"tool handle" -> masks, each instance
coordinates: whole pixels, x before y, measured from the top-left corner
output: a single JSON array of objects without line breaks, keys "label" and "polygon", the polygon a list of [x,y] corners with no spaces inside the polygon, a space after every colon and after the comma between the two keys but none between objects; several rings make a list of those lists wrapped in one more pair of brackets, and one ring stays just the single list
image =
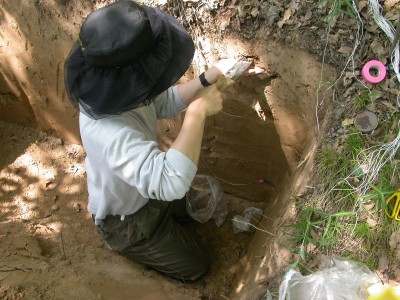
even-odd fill
[{"label": "tool handle", "polygon": [[224,92],[225,91],[233,85],[234,81],[231,79],[227,77],[223,76],[220,76],[218,80],[216,84],[217,84],[217,88],[220,92]]},{"label": "tool handle", "polygon": [[[394,219],[398,221],[400,221],[400,192],[398,191],[395,193],[390,197],[386,200],[386,206],[385,212],[388,217]],[[394,205],[393,203],[394,201]]]}]

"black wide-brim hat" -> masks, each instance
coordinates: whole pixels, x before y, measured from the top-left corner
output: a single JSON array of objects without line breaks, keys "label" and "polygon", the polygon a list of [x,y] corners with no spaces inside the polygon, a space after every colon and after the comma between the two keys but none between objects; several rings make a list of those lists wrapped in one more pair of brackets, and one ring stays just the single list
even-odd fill
[{"label": "black wide-brim hat", "polygon": [[79,35],[79,39],[74,45],[65,63],[65,84],[68,95],[72,102],[79,105],[82,112],[94,119],[102,118],[108,115],[118,114],[140,106],[164,91],[177,82],[188,69],[194,54],[194,45],[191,37],[177,20],[166,12],[127,0],[122,0],[99,9],[89,14],[82,25]]}]

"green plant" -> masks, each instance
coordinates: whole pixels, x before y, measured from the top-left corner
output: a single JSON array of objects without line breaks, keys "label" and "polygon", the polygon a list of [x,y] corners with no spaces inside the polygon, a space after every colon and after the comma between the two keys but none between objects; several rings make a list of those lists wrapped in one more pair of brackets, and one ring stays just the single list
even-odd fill
[{"label": "green plant", "polygon": [[387,180],[386,179],[385,177],[381,177],[380,181],[377,186],[370,183],[368,184],[371,188],[371,192],[360,197],[360,198],[363,202],[367,202],[373,200],[375,201],[375,211],[376,213],[382,211],[383,211],[387,208],[386,201],[387,197],[392,194],[396,191],[391,185],[391,182]]},{"label": "green plant", "polygon": [[[395,152],[398,144],[390,143],[398,134],[398,126],[400,114],[396,111],[390,111],[384,114],[388,118],[381,121],[380,134],[375,136],[363,134],[352,126],[345,126],[342,135],[337,135],[335,140],[327,140],[316,153],[315,162],[316,169],[312,193],[305,198],[297,199],[297,220],[291,224],[286,225],[292,243],[287,248],[296,254],[290,266],[306,273],[313,272],[308,265],[317,253],[347,257],[363,262],[373,271],[378,265],[380,258],[384,256],[393,263],[399,258],[390,247],[389,242],[390,236],[400,228],[400,223],[389,218],[385,215],[386,199],[400,187],[399,152],[394,156],[390,153]],[[364,92],[351,104],[350,113],[346,118],[352,118],[352,111],[365,109],[373,102],[376,95],[368,92]]]},{"label": "green plant", "polygon": [[384,217],[376,217],[377,222],[376,225],[372,226],[366,222],[360,221],[354,229],[354,238],[358,246],[350,252],[346,250],[344,255],[347,255],[356,260],[358,260],[366,264],[371,270],[375,270],[378,266],[380,257],[386,256],[389,262],[394,263],[397,261],[398,257],[395,249],[392,249],[389,244],[390,236],[395,232],[399,232],[400,222],[394,222]]},{"label": "green plant", "polygon": [[[355,171],[354,170],[358,168],[358,165],[355,158],[359,152],[361,147],[362,141],[361,135],[357,132],[355,133],[351,133],[345,136],[342,143],[344,149],[342,154],[333,151],[328,148],[322,152],[318,153],[316,157],[317,164],[321,166],[317,169],[317,173],[321,181],[321,190],[330,190],[334,185],[336,186],[335,191],[344,190],[349,191],[351,188],[345,180],[338,183],[338,178],[345,178]],[[330,196],[336,197],[339,195],[330,193]]]},{"label": "green plant", "polygon": [[[288,225],[289,228],[293,229],[291,233],[293,242],[295,243],[296,247],[290,249],[294,252],[298,253],[302,261],[306,262],[306,258],[309,254],[307,250],[308,245],[311,244],[322,249],[324,251],[328,251],[340,241],[339,236],[345,224],[349,223],[356,214],[357,213],[345,211],[331,213],[322,211],[322,210],[315,209],[309,206],[303,206],[298,213],[299,217],[296,223]],[[342,223],[343,219],[347,222]]]},{"label": "green plant", "polygon": [[374,236],[372,228],[365,222],[359,222],[355,229],[354,230],[354,236],[364,238],[362,239],[372,240]]},{"label": "green plant", "polygon": [[354,103],[354,108],[357,110],[362,110],[366,108],[368,104],[372,103],[371,102],[371,100],[370,93],[367,91],[363,91],[359,96],[355,98]]},{"label": "green plant", "polygon": [[317,162],[322,166],[318,170],[318,174],[322,178],[326,179],[330,182],[333,177],[337,177],[346,174],[346,170],[347,170],[350,164],[349,160],[344,156],[337,153],[330,149],[326,148],[324,151],[317,154]]},{"label": "green plant", "polygon": [[346,15],[352,18],[356,18],[357,14],[357,13],[353,5],[353,1],[351,0],[319,0],[318,4],[317,5],[321,7],[322,6],[327,6],[329,10],[328,17],[327,15],[327,20],[330,24],[336,16],[337,17],[338,17],[342,15]]},{"label": "green plant", "polygon": [[394,136],[398,135],[398,125],[400,121],[400,113],[397,111],[393,110],[389,110],[389,118],[382,119],[379,125],[380,130],[383,134],[383,138],[382,142],[387,143],[389,138],[392,140]]}]

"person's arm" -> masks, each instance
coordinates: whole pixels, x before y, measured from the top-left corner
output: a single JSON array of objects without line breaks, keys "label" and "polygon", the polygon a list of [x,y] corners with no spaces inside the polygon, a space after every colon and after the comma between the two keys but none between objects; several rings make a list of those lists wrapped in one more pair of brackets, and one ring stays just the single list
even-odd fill
[{"label": "person's arm", "polygon": [[[211,85],[217,82],[220,76],[226,75],[228,71],[234,67],[238,60],[239,59],[222,59],[213,66],[206,71],[205,72],[205,78]],[[203,88],[199,78],[197,77],[188,82],[178,85],[178,92],[183,103],[187,106],[191,103],[196,92]],[[256,75],[264,72],[265,70],[252,64],[251,64],[248,69],[243,72],[243,75]]]},{"label": "person's arm", "polygon": [[[222,75],[226,74],[229,69],[233,67],[237,60],[231,59],[223,59],[205,72],[205,78],[212,85],[205,88],[204,89],[198,77],[186,83],[178,85],[178,92],[182,102],[188,106],[180,132],[171,147],[179,151],[185,155],[197,165],[200,156],[202,139],[204,130],[205,121],[207,117],[217,113],[222,109],[222,95],[215,84]],[[244,73],[255,74],[260,73],[262,69],[252,66]]]},{"label": "person's arm", "polygon": [[[188,82],[184,83],[178,85],[178,92],[181,99],[183,103],[187,106],[190,104],[193,99],[193,98],[196,93],[197,92],[203,88],[203,87],[198,76]],[[223,73],[215,66],[214,66],[205,71],[205,77],[207,81],[211,84],[213,84],[217,82],[219,77],[223,75]]]},{"label": "person's arm", "polygon": [[177,137],[171,147],[181,152],[197,165],[200,157],[202,139],[203,135],[205,122],[206,118],[219,112],[222,108],[222,104],[223,100],[222,95],[217,88],[215,84],[199,90],[192,97],[193,101],[188,106],[181,129]]}]

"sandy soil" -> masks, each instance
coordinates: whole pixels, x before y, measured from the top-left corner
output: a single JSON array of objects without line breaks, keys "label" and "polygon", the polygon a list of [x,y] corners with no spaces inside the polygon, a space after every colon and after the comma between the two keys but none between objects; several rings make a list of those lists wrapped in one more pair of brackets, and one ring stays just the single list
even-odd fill
[{"label": "sandy soil", "polygon": [[[287,253],[268,257],[271,268],[251,273],[250,269],[264,264],[266,234],[262,235],[250,248],[260,253],[247,255],[252,232],[234,233],[231,219],[248,207],[264,208],[276,201],[282,181],[286,180],[291,168],[299,162],[312,138],[307,132],[314,121],[309,110],[310,102],[314,101],[321,70],[320,64],[312,57],[295,49],[284,49],[270,40],[266,32],[260,30],[258,38],[251,42],[242,37],[221,39],[221,32],[213,37],[213,24],[204,24],[207,28],[207,36],[198,38],[196,43],[201,45],[203,59],[196,57],[197,69],[186,75],[190,78],[209,62],[228,56],[233,49],[251,57],[267,70],[265,75],[252,78],[244,78],[227,92],[227,101],[222,113],[207,121],[199,172],[217,177],[223,185],[230,213],[220,228],[212,222],[197,225],[197,230],[203,237],[214,260],[209,275],[194,284],[183,284],[165,277],[136,263],[128,261],[107,249],[97,235],[90,216],[86,211],[87,197],[84,160],[85,154],[77,135],[77,113],[70,105],[63,90],[62,64],[76,35],[74,35],[87,12],[102,5],[106,1],[57,1],[43,0],[31,5],[25,1],[20,7],[0,0],[7,23],[1,26],[10,42],[0,50],[5,62],[0,80],[2,113],[0,119],[40,128],[49,134],[29,128],[1,122],[0,175],[1,186],[0,241],[0,298],[14,299],[219,299],[228,296],[237,285],[238,275],[251,274],[258,280],[249,280],[262,290],[254,289],[254,296],[265,292],[264,284],[276,275],[289,258]],[[167,149],[180,127],[182,116],[176,120],[159,122],[160,146]],[[231,9],[219,22],[233,18]],[[289,72],[293,65],[308,72]],[[29,10],[32,22],[24,22]],[[242,35],[251,27],[244,24]],[[18,57],[17,69],[11,58]],[[273,211],[269,217],[276,218],[278,211]],[[52,49],[46,43],[51,38]]]},{"label": "sandy soil", "polygon": [[[316,123],[314,110],[321,77],[329,83],[335,72],[327,65],[321,68],[323,43],[321,37],[325,36],[324,24],[314,24],[326,11],[313,8],[299,1],[265,1],[264,6],[257,1],[219,1],[224,13],[209,12],[202,3],[192,16],[188,5],[185,17],[195,19],[197,26],[191,25],[198,47],[203,51],[195,57],[196,66],[186,77],[194,76],[211,62],[230,55],[234,49],[266,69],[264,76],[240,79],[227,93],[227,101],[222,113],[210,119],[206,126],[199,172],[217,177],[223,185],[229,209],[227,219],[220,228],[212,222],[196,225],[214,260],[209,274],[195,284],[184,284],[168,278],[109,251],[98,236],[86,208],[87,200],[84,149],[79,144],[77,113],[68,102],[63,86],[62,65],[84,17],[90,11],[111,1],[48,0],[15,2],[0,0],[2,12],[0,25],[5,41],[0,43],[1,70],[0,83],[0,120],[39,128],[43,131],[0,121],[0,245],[0,298],[9,299],[227,299],[230,293],[237,292],[247,284],[252,290],[243,299],[264,299],[267,286],[277,288],[284,269],[293,257],[293,253],[283,247],[281,241],[271,239],[271,234],[263,231],[234,233],[231,218],[250,206],[265,209],[265,216],[259,228],[276,228],[285,205],[278,197],[283,192],[286,199],[303,186],[305,181],[296,182],[296,172],[308,169],[317,141],[314,134]],[[329,38],[335,40],[323,61],[341,66],[348,56],[331,49],[341,48],[349,38],[347,31],[341,29]],[[159,123],[160,147],[167,149],[180,127],[182,116],[172,121],[163,121]],[[319,111],[322,131],[324,116],[333,112],[324,107]],[[285,190],[288,177],[293,185]],[[327,96],[323,105],[330,104]],[[209,4],[217,1],[201,1]]]},{"label": "sandy soil", "polygon": [[[219,229],[212,221],[197,227],[201,235],[206,238],[210,253],[214,260],[210,273],[204,280],[192,285],[184,285],[124,259],[108,250],[95,232],[92,221],[86,210],[87,197],[84,163],[84,152],[81,146],[73,144],[64,144],[61,139],[46,135],[35,130],[1,122],[1,138],[4,142],[0,155],[1,172],[0,177],[1,185],[0,196],[2,200],[0,247],[1,251],[0,276],[1,283],[0,296],[9,299],[104,299],[124,299],[128,294],[135,299],[152,299],[163,296],[167,299],[181,299],[200,298],[202,293],[212,296],[228,293],[232,282],[236,263],[245,253],[252,233],[234,233],[230,219],[247,207],[261,205],[226,195],[229,206],[229,216]],[[140,285],[161,287],[152,295],[140,294],[147,290]]]}]

